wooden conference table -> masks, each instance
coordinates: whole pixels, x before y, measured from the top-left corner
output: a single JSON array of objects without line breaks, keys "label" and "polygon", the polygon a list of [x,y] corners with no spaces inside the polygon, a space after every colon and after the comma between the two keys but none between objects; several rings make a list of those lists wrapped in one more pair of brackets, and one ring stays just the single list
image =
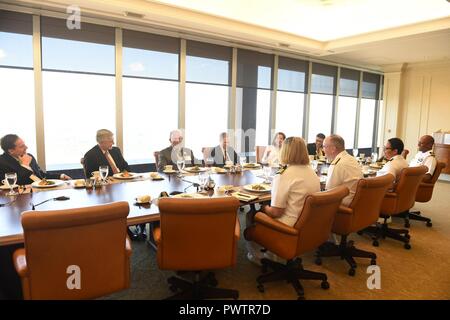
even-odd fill
[{"label": "wooden conference table", "polygon": [[[196,188],[191,185],[190,181],[198,183],[198,178],[194,175],[187,175],[181,179],[174,175],[161,174],[164,180],[156,181],[150,180],[148,172],[140,178],[133,180],[115,180],[111,183],[93,190],[81,189],[75,189],[72,182],[67,183],[63,186],[50,189],[33,189],[33,192],[12,197],[6,195],[7,191],[0,191],[0,203],[4,204],[10,201],[16,200],[10,204],[0,208],[0,246],[23,243],[23,231],[20,219],[22,212],[32,210],[32,204],[37,204],[48,199],[64,196],[71,198],[65,201],[50,201],[36,207],[35,211],[67,209],[103,204],[118,201],[128,201],[130,205],[130,211],[127,221],[130,226],[159,220],[159,211],[157,205],[135,205],[135,198],[144,195],[150,195],[153,199],[158,198],[162,191],[169,193],[176,191],[190,193],[196,192]],[[241,173],[211,174],[212,178],[218,186],[226,185],[241,186],[254,183],[262,183],[263,179],[255,175],[256,171],[250,170],[245,170]],[[270,200],[270,193],[261,194],[254,193],[260,197],[252,203]],[[242,202],[243,206],[250,202]]]}]

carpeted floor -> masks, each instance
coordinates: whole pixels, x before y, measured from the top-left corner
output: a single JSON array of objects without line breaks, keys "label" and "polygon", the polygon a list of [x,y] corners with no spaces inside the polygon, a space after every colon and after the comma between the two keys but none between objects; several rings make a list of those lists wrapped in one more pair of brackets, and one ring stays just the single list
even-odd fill
[{"label": "carpeted floor", "polygon": [[[319,281],[302,281],[306,299],[390,299],[394,300],[407,299],[450,299],[450,182],[438,182],[435,188],[433,199],[428,203],[416,204],[415,209],[421,210],[423,215],[432,218],[433,227],[428,229],[423,222],[412,221],[410,230],[412,250],[405,250],[400,242],[390,239],[382,240],[379,247],[373,247],[369,238],[356,235],[351,236],[358,248],[375,252],[378,257],[377,262],[381,271],[381,289],[369,290],[367,286],[369,259],[357,259],[358,267],[355,277],[347,276],[348,264],[339,258],[324,258],[322,266],[315,266],[313,253],[302,256],[305,269],[324,272],[328,275],[330,290],[321,290]],[[158,270],[155,252],[142,242],[133,242],[133,248],[131,285],[129,289],[106,297],[104,299],[161,299],[172,295],[165,280],[174,272]],[[287,282],[276,282],[265,285],[265,293],[260,293],[256,288],[255,278],[260,274],[260,268],[246,259],[245,241],[242,236],[239,242],[238,263],[234,268],[216,271],[219,287],[237,289],[240,293],[240,299],[297,299],[296,292]],[[394,219],[392,226],[403,228],[403,220]],[[240,213],[242,227],[245,214]]]}]

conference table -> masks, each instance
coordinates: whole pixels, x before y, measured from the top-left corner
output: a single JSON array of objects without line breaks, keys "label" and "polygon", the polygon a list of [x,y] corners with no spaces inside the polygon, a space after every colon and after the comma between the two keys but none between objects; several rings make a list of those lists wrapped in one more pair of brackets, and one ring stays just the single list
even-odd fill
[{"label": "conference table", "polygon": [[[76,189],[71,181],[65,182],[63,186],[49,189],[42,189],[28,188],[26,193],[15,196],[6,196],[7,190],[0,191],[0,204],[11,203],[0,208],[0,246],[23,243],[23,231],[21,223],[21,214],[26,211],[32,210],[33,203],[36,211],[68,209],[103,204],[118,201],[128,201],[130,210],[127,221],[128,225],[135,225],[159,220],[159,211],[157,205],[153,204],[140,205],[135,203],[136,198],[143,195],[150,195],[152,199],[158,198],[163,190],[169,194],[173,192],[195,193],[196,189],[192,183],[198,183],[198,177],[192,173],[180,178],[175,174],[160,174],[163,180],[156,181],[151,179],[149,173],[145,173],[140,177],[133,180],[122,180],[114,179],[108,184],[89,190],[84,188]],[[241,190],[240,186],[263,182],[263,178],[256,175],[257,170],[245,170],[240,173],[210,174],[217,186],[229,185],[234,186],[233,190]],[[259,197],[250,201],[241,201],[242,206],[270,200],[270,192],[262,193],[245,191],[246,194],[253,194]],[[63,196],[70,198],[64,201],[57,201],[49,200]],[[205,196],[218,196],[211,193]],[[46,200],[50,201],[37,205]]]}]

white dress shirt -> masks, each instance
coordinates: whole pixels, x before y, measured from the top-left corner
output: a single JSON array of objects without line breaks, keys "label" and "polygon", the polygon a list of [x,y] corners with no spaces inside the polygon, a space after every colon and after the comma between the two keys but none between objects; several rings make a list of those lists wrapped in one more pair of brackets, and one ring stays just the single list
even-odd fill
[{"label": "white dress shirt", "polygon": [[272,189],[271,206],[285,209],[285,213],[280,217],[277,220],[289,226],[294,226],[303,208],[305,200],[307,195],[320,191],[320,181],[313,169],[308,165],[289,165],[283,173],[275,175],[272,185]]},{"label": "white dress shirt", "polygon": [[349,193],[342,201],[342,205],[349,206],[353,199],[356,191],[358,181],[363,178],[363,174],[358,162],[354,157],[348,154],[345,150],[338,154],[329,167],[327,175],[328,177],[326,184],[326,190],[328,190],[341,185],[345,186],[349,189]]},{"label": "white dress shirt", "polygon": [[408,167],[408,164],[406,160],[400,155],[396,155],[385,164],[382,169],[377,172],[377,176],[381,176],[386,174],[388,173],[392,174],[395,178],[395,181],[397,181],[399,177],[401,170]]},{"label": "white dress shirt", "polygon": [[[268,145],[270,146],[267,146],[265,152],[261,161],[262,163],[266,163],[270,165],[268,166],[274,166],[279,165],[280,161],[279,160],[280,153],[279,155],[280,149],[272,145]],[[268,154],[269,150],[271,152]]]},{"label": "white dress shirt", "polygon": [[430,151],[423,152],[419,151],[411,161],[409,165],[410,167],[414,167],[423,165],[427,167],[428,169],[427,175],[428,174],[433,175],[437,163],[436,159],[432,150],[428,150]]}]

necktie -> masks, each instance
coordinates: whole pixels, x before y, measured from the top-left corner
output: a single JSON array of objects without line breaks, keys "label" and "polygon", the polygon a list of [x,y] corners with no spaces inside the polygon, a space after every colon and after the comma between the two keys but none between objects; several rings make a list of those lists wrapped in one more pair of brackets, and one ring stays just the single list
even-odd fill
[{"label": "necktie", "polygon": [[110,166],[111,167],[114,174],[119,173],[120,171],[115,164],[113,160],[111,155],[110,155],[109,151],[106,151],[105,155],[108,162]]},{"label": "necktie", "polygon": [[224,165],[226,163],[227,159],[227,151],[225,147],[224,149]]}]

